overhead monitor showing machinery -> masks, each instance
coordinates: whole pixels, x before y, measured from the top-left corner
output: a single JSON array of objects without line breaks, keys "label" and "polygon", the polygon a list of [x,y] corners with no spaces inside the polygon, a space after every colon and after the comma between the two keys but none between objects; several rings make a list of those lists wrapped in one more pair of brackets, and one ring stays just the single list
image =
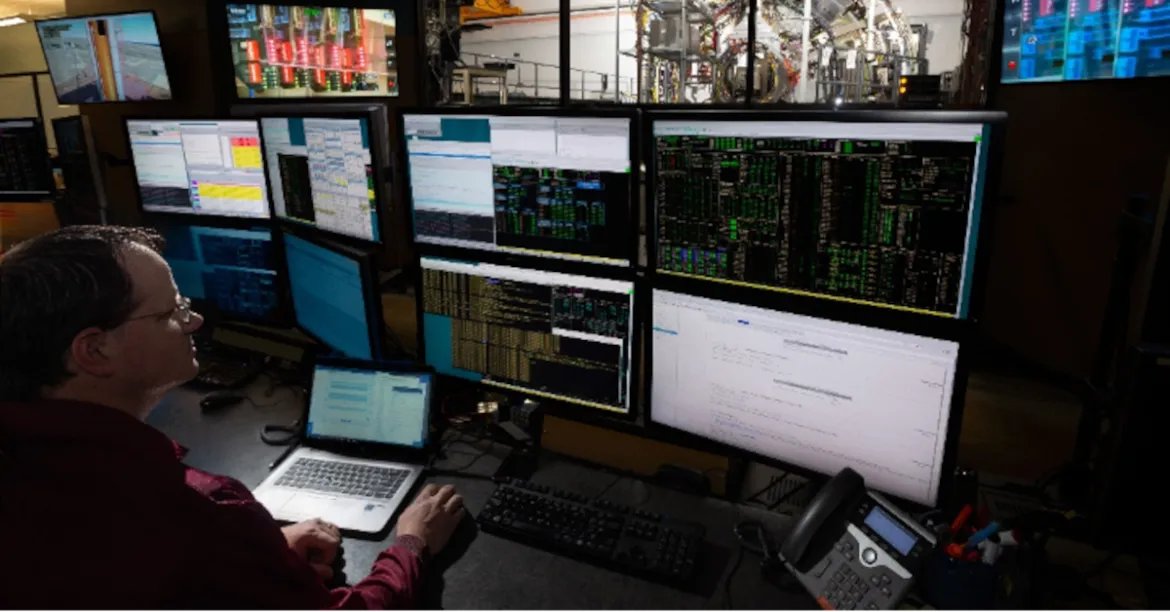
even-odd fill
[{"label": "overhead monitor showing machinery", "polygon": [[67,105],[108,102],[171,100],[172,92],[154,13],[142,12],[74,17],[37,21],[36,27],[59,104]]},{"label": "overhead monitor showing machinery", "polygon": [[371,146],[370,121],[366,118],[308,117],[262,117],[261,124],[273,209],[276,217],[337,234],[374,242],[380,239],[378,208],[378,183]]},{"label": "overhead monitor showing machinery", "polygon": [[0,120],[0,201],[33,201],[40,200],[52,195],[54,189],[49,157],[43,125],[37,118]]},{"label": "overhead monitor showing machinery", "polygon": [[957,374],[958,343],[725,302],[656,288],[652,295],[650,408],[652,422],[694,434],[765,458],[830,476],[849,466],[861,474],[868,486],[931,508],[939,501],[939,488],[946,475],[944,467]]},{"label": "overhead monitor showing machinery", "polygon": [[419,244],[476,249],[628,266],[634,260],[636,228],[631,210],[635,186],[633,116],[559,116],[553,111],[534,111],[521,114],[479,115],[448,113],[404,114],[402,126],[406,144],[415,239]]},{"label": "overhead monitor showing machinery", "polygon": [[664,114],[653,117],[652,206],[655,211],[656,269],[660,273],[964,320],[969,314],[991,126],[983,123],[937,123],[789,120],[741,114],[721,120],[718,114],[673,119]]},{"label": "overhead monitor showing machinery", "polygon": [[259,124],[254,120],[219,120],[127,119],[126,126],[141,204],[144,211],[210,216],[268,218],[270,214],[261,148]]},{"label": "overhead monitor showing machinery", "polygon": [[575,405],[628,415],[633,405],[634,343],[635,333],[633,283],[478,262],[422,257],[421,262],[420,313],[426,363],[441,374]]},{"label": "overhead monitor showing machinery", "polygon": [[1170,76],[1170,3],[1166,0],[1008,0],[1004,10],[1001,83],[1042,82]]},{"label": "overhead monitor showing machinery", "polygon": [[179,292],[194,302],[197,310],[228,320],[277,325],[285,323],[282,316],[282,265],[278,265],[271,229],[264,227],[216,227],[187,223],[174,218],[160,223],[160,230],[167,243],[163,255],[170,266]]},{"label": "overhead monitor showing machinery", "polygon": [[383,322],[381,298],[378,292],[374,254],[325,240],[282,232],[292,309],[299,328],[341,356],[356,359],[373,360],[383,358]]},{"label": "overhead monitor showing machinery", "polygon": [[226,9],[236,94],[241,98],[262,99],[331,97],[398,96],[399,90],[396,41],[397,19],[395,10],[311,5],[297,6],[265,4],[227,4]]}]

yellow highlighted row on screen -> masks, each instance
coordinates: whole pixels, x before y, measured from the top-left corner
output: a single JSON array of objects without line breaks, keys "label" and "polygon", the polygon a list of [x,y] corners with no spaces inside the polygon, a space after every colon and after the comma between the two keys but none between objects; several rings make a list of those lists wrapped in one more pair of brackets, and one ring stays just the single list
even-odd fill
[{"label": "yellow highlighted row on screen", "polygon": [[198,196],[207,198],[241,200],[264,200],[263,188],[259,186],[253,186],[207,183],[200,183],[198,187]]},{"label": "yellow highlighted row on screen", "polygon": [[953,314],[859,299],[812,292],[795,289],[762,285],[727,279],[716,278],[667,270],[659,270],[659,273],[688,278],[693,278],[755,289],[763,289],[778,292],[862,305],[873,306],[894,310],[930,315],[945,318],[954,318]]},{"label": "yellow highlighted row on screen", "polygon": [[238,147],[232,147],[233,163],[236,168],[247,169],[260,169],[262,165],[261,151],[259,147]]},{"label": "yellow highlighted row on screen", "polygon": [[609,405],[578,399],[562,395],[553,394],[524,387],[485,379],[480,382],[485,384],[521,392],[532,395],[559,400],[618,413],[626,413],[626,411]]}]

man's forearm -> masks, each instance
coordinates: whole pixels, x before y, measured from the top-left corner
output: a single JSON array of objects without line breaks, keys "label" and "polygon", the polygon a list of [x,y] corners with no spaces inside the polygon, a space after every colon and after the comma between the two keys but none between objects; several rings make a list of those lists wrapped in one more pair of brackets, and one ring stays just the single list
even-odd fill
[{"label": "man's forearm", "polygon": [[368,577],[353,586],[335,589],[331,593],[331,609],[406,609],[415,607],[421,593],[423,568],[428,554],[424,542],[415,536],[399,536],[393,545],[378,556]]}]

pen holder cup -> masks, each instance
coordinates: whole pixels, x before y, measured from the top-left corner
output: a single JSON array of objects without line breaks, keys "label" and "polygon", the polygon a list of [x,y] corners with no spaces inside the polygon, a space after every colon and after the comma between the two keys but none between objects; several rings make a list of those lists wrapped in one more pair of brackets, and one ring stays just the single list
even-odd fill
[{"label": "pen holder cup", "polygon": [[948,556],[942,549],[936,549],[927,564],[924,578],[920,584],[921,593],[925,602],[939,610],[974,610],[995,608],[1000,575],[1000,564],[988,565],[980,561],[961,561]]}]

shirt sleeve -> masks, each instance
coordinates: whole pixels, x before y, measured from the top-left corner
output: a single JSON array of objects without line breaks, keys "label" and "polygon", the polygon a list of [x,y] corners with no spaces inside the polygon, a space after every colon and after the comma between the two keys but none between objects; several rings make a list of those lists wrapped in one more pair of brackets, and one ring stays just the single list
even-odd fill
[{"label": "shirt sleeve", "polygon": [[420,595],[419,591],[422,583],[422,572],[425,556],[417,539],[410,536],[397,537],[394,545],[381,553],[376,560],[370,573],[366,578],[351,587],[337,588],[330,592],[330,609],[410,609],[417,607]]}]

